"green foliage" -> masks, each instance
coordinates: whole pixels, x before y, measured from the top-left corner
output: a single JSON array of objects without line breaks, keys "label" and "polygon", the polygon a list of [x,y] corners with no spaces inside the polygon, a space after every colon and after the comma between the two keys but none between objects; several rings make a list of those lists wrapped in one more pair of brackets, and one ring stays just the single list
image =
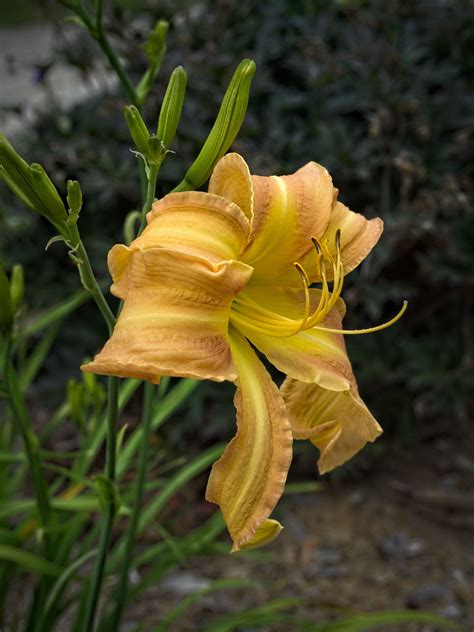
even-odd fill
[{"label": "green foliage", "polygon": [[[291,172],[312,157],[328,166],[350,207],[385,217],[385,248],[354,276],[347,299],[361,311],[353,325],[381,318],[405,297],[411,300],[410,313],[398,330],[352,344],[362,381],[382,420],[391,419],[401,435],[415,418],[452,413],[462,419],[468,394],[466,375],[473,365],[468,327],[472,316],[472,225],[467,199],[468,184],[466,98],[471,68],[466,52],[473,36],[468,27],[468,4],[423,6],[380,2],[306,2],[300,7],[287,0],[257,6],[249,0],[199,4],[198,9],[213,16],[212,20],[196,20],[185,7],[175,20],[150,23],[143,57],[136,62],[132,37],[122,43],[132,71],[130,76],[104,31],[101,0],[95,1],[94,14],[79,0],[65,0],[104,52],[129,99],[126,117],[134,142],[147,159],[145,169],[130,177],[130,142],[120,114],[123,104],[116,96],[111,102],[87,103],[66,117],[57,113],[20,142],[28,146],[27,156],[43,163],[26,163],[2,135],[0,139],[0,176],[21,201],[39,213],[35,217],[0,191],[0,247],[11,275],[0,266],[2,426],[0,432],[0,628],[20,621],[24,629],[45,632],[57,629],[65,612],[75,620],[72,630],[93,630],[104,577],[119,576],[115,598],[103,601],[98,630],[118,630],[124,607],[178,564],[211,550],[225,525],[219,512],[184,536],[173,537],[158,523],[176,495],[220,456],[222,445],[213,446],[187,461],[167,459],[160,450],[148,458],[148,446],[165,422],[193,395],[196,410],[205,403],[194,381],[185,379],[143,389],[142,422],[137,427],[117,426],[118,418],[140,387],[140,381],[108,379],[108,395],[94,376],[63,376],[64,396],[42,429],[36,430],[25,399],[44,369],[65,317],[75,333],[74,313],[91,297],[109,328],[115,320],[94,272],[104,273],[105,250],[121,231],[127,212],[140,206],[124,224],[131,240],[153,200],[158,170],[175,135],[178,158],[162,172],[161,193],[170,189],[192,163],[178,189],[202,185],[216,161],[233,143],[244,118],[255,65],[247,59],[235,71],[213,124],[223,86],[228,78],[229,59],[254,54],[261,68],[246,132],[235,146],[248,156],[254,172]],[[361,615],[319,626],[288,613],[300,600],[283,599],[213,621],[206,629],[218,631],[257,628],[280,622],[316,632],[353,631],[412,620],[447,626],[446,621],[425,613],[393,612]],[[188,597],[164,617],[158,630],[171,629],[188,608],[213,591],[244,588],[242,581],[218,581]],[[46,256],[38,244],[55,244],[40,215],[63,233],[83,286],[81,290],[74,266],[65,274],[52,247]],[[26,612],[8,613],[5,606],[19,582],[27,578],[33,592]],[[162,63],[171,80],[164,98],[165,114],[157,117],[154,80]],[[67,452],[47,448],[53,434],[73,436],[74,449]],[[195,79],[182,112],[186,77],[172,58],[178,55]],[[155,543],[135,549],[136,540],[155,524]],[[150,136],[142,117],[158,120],[158,137]],[[138,583],[128,591],[129,570],[140,571]],[[158,465],[163,473],[147,484],[146,475]],[[110,16],[113,23],[129,16],[125,8]],[[80,237],[93,238],[90,258]],[[26,305],[22,268],[13,266],[19,259],[26,269]],[[70,297],[41,311],[57,295]],[[163,61],[167,38],[174,55]],[[139,181],[147,186],[146,197],[137,195]],[[448,25],[452,38],[446,38],[439,25]],[[84,198],[81,234],[77,225]],[[60,292],[52,282],[61,277]],[[211,54],[217,40],[220,54]]]},{"label": "green foliage", "polygon": [[[251,108],[235,148],[246,156],[254,173],[290,172],[312,158],[328,167],[346,205],[367,215],[381,215],[386,223],[381,245],[361,269],[348,278],[345,296],[350,308],[347,326],[363,327],[391,316],[406,298],[410,309],[397,326],[377,335],[347,340],[363,394],[384,425],[406,439],[415,425],[420,428],[432,419],[467,423],[473,355],[469,324],[472,320],[473,221],[469,200],[472,173],[468,155],[472,133],[468,117],[472,76],[472,6],[465,0],[455,3],[387,3],[377,0],[338,3],[278,1],[257,6],[248,0],[232,0],[224,4],[203,2],[195,10],[182,3],[174,16],[175,3],[160,3],[161,16],[143,12],[140,23],[150,28],[164,15],[171,25],[167,38],[170,53],[162,62],[161,80],[153,87],[143,111],[151,121],[173,66],[181,62],[190,74],[188,93],[174,147],[176,153],[161,170],[159,193],[169,192],[198,152],[219,105],[218,85],[222,89],[229,77],[229,61],[239,55],[254,57],[260,69],[253,86]],[[63,174],[81,180],[85,198],[94,201],[94,210],[83,230],[98,277],[107,277],[101,252],[120,237],[121,222],[130,209],[139,207],[135,177],[129,168],[129,137],[120,121],[121,99],[87,103],[66,116],[57,112],[28,138],[29,156],[44,161],[58,185]],[[40,276],[41,300],[51,300],[53,289],[63,287],[66,295],[73,290],[73,276],[57,278],[56,252],[38,267],[37,240],[49,240],[41,223],[13,204],[0,190],[0,247],[13,264],[13,252],[8,245],[22,241],[21,262]],[[124,5],[108,18],[127,39],[120,47],[138,81],[149,61],[132,42],[138,30],[146,40],[147,27],[131,26],[133,14]],[[75,48],[64,51],[67,61],[85,69],[92,50],[85,31]]]}]

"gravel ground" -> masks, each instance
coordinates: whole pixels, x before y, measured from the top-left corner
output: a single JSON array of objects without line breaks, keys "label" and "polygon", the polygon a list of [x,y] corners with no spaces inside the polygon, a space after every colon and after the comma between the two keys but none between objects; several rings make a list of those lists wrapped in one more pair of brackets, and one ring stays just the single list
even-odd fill
[{"label": "gravel ground", "polygon": [[[432,442],[423,448],[397,452],[380,462],[371,474],[356,482],[329,483],[319,492],[289,496],[282,504],[280,517],[286,528],[277,541],[268,547],[268,558],[256,559],[249,555],[224,555],[193,559],[175,570],[133,604],[125,630],[140,622],[144,630],[154,630],[163,616],[186,596],[207,586],[214,579],[254,579],[261,585],[256,589],[227,590],[205,597],[174,625],[175,632],[204,630],[216,617],[262,605],[272,599],[296,597],[305,599],[289,612],[315,622],[326,622],[351,614],[393,609],[414,609],[442,615],[460,624],[461,629],[472,630],[474,625],[474,464],[465,448],[444,439]],[[390,630],[433,632],[438,629],[429,623],[390,626]],[[290,631],[293,627],[288,622],[263,628],[269,632]],[[201,510],[197,500],[194,512]],[[374,628],[383,632],[385,626]]]}]

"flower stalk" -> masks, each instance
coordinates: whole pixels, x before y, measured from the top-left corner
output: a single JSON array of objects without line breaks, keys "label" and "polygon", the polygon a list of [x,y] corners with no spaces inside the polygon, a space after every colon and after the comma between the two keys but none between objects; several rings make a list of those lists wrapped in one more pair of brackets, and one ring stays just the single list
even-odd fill
[{"label": "flower stalk", "polygon": [[[93,632],[95,617],[103,580],[106,561],[111,539],[114,520],[116,515],[117,507],[115,495],[111,493],[106,498],[105,508],[101,528],[98,552],[94,565],[83,617],[81,623],[80,632]],[[112,488],[115,488],[116,472],[116,455],[117,437],[116,426],[118,414],[118,378],[108,377],[108,397],[106,451],[105,474],[106,479]]]},{"label": "flower stalk", "polygon": [[138,529],[145,487],[150,435],[152,430],[152,418],[155,390],[155,385],[145,381],[144,387],[141,420],[141,426],[143,430],[139,451],[137,467],[137,475],[130,521],[125,541],[125,551],[114,602],[114,609],[107,628],[112,632],[118,632],[123,612],[127,598],[130,568],[133,554],[133,549]]}]

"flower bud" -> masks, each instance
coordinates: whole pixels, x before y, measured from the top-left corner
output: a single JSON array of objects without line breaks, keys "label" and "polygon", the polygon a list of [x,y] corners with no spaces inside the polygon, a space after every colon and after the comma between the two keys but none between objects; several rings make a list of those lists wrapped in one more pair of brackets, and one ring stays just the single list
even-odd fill
[{"label": "flower bud", "polygon": [[79,182],[75,180],[67,180],[67,200],[68,204],[71,214],[77,218],[81,210],[83,201],[81,188]]},{"label": "flower bud", "polygon": [[148,151],[148,142],[150,138],[150,135],[146,125],[143,120],[138,109],[135,106],[131,105],[124,108],[124,114],[130,133],[139,152],[146,156]]},{"label": "flower bud", "polygon": [[187,80],[187,73],[181,66],[177,66],[171,75],[163,101],[160,112],[157,130],[157,136],[163,143],[167,149],[171,146],[180,120],[186,88]]},{"label": "flower bud", "polygon": [[10,284],[10,295],[11,299],[12,313],[15,314],[20,308],[23,302],[24,294],[24,274],[23,267],[19,264],[15,264],[12,270]]},{"label": "flower bud", "polygon": [[5,137],[0,133],[0,176],[11,190],[18,197],[28,206],[43,216],[60,229],[67,217],[66,209],[54,185],[41,165],[35,164],[30,165],[20,157]]},{"label": "flower bud", "polygon": [[67,215],[64,204],[54,185],[44,169],[39,163],[32,163],[29,168],[32,183],[35,188],[37,193],[44,205],[55,218],[62,219]]},{"label": "flower bud", "polygon": [[251,84],[256,68],[255,63],[251,60],[243,60],[236,69],[224,96],[217,118],[198,156],[188,170],[182,182],[173,191],[184,191],[200,187],[209,177],[216,163],[228,150],[240,130],[247,108]]},{"label": "flower bud", "polygon": [[2,264],[0,262],[0,329],[7,328],[11,325],[13,314],[10,291],[10,285]]},{"label": "flower bud", "polygon": [[164,20],[160,20],[156,24],[153,30],[150,34],[144,47],[147,56],[150,64],[136,88],[137,101],[140,106],[143,103],[149,92],[155,79],[161,65],[162,60],[166,51],[166,39],[169,27],[169,23]]}]

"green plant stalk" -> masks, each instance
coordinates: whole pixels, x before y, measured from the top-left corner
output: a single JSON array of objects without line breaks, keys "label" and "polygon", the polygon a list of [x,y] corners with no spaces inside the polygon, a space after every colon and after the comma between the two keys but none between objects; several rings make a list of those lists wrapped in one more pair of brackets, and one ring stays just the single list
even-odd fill
[{"label": "green plant stalk", "polygon": [[[92,632],[104,574],[106,560],[109,548],[114,520],[117,510],[114,498],[110,495],[107,502],[102,523],[98,551],[92,574],[92,578],[88,593],[83,617],[79,629],[83,632]],[[118,377],[108,377],[108,406],[105,475],[114,486],[116,475],[116,425],[118,413]]]},{"label": "green plant stalk", "polygon": [[[149,439],[152,429],[153,410],[155,387],[150,382],[145,382],[144,387],[141,424],[143,431],[138,457],[137,476],[131,519],[125,541],[125,553],[116,593],[115,605],[108,629],[118,631],[128,593],[128,577],[133,553],[133,549],[138,528],[140,512],[143,499],[146,475]],[[142,210],[142,220],[138,235],[143,231],[146,221],[146,215],[151,209],[155,194],[157,178],[160,166],[161,165],[150,165],[146,195]]]},{"label": "green plant stalk", "polygon": [[131,103],[138,106],[138,98],[134,87],[124,68],[109,41],[102,26],[102,21],[97,24],[96,39],[117,75]]},{"label": "green plant stalk", "polygon": [[153,202],[156,190],[156,186],[159,169],[161,165],[150,165],[149,170],[149,175],[147,188],[146,195],[142,210],[142,216],[140,228],[139,229],[138,234],[139,236],[146,226],[146,215],[151,209]]},{"label": "green plant stalk", "polygon": [[76,225],[71,227],[71,246],[77,259],[77,263],[82,284],[90,294],[97,305],[107,325],[110,335],[115,325],[115,317],[103,294],[95,276],[85,247],[81,239]]},{"label": "green plant stalk", "polygon": [[7,344],[6,356],[5,379],[9,396],[9,400],[12,411],[23,439],[30,470],[33,488],[35,493],[40,525],[45,531],[43,535],[45,542],[46,557],[49,557],[49,549],[47,529],[51,521],[52,513],[47,484],[42,471],[39,441],[34,431],[24,402],[19,383],[11,358],[11,340]]},{"label": "green plant stalk", "polygon": [[155,391],[155,386],[147,381],[144,385],[144,394],[141,421],[143,432],[138,458],[137,477],[129,527],[126,535],[124,556],[115,597],[115,603],[112,616],[107,625],[107,630],[118,632],[127,597],[128,587],[128,579],[133,553],[133,549],[139,524],[140,512],[143,500],[147,467],[149,441],[152,428],[153,407]]},{"label": "green plant stalk", "polygon": [[138,105],[138,100],[136,91],[127,73],[115,52],[111,46],[103,27],[103,0],[96,0],[95,5],[95,20],[93,21],[81,4],[73,9],[86,26],[92,36],[98,43],[118,77],[128,97],[134,105]]}]

